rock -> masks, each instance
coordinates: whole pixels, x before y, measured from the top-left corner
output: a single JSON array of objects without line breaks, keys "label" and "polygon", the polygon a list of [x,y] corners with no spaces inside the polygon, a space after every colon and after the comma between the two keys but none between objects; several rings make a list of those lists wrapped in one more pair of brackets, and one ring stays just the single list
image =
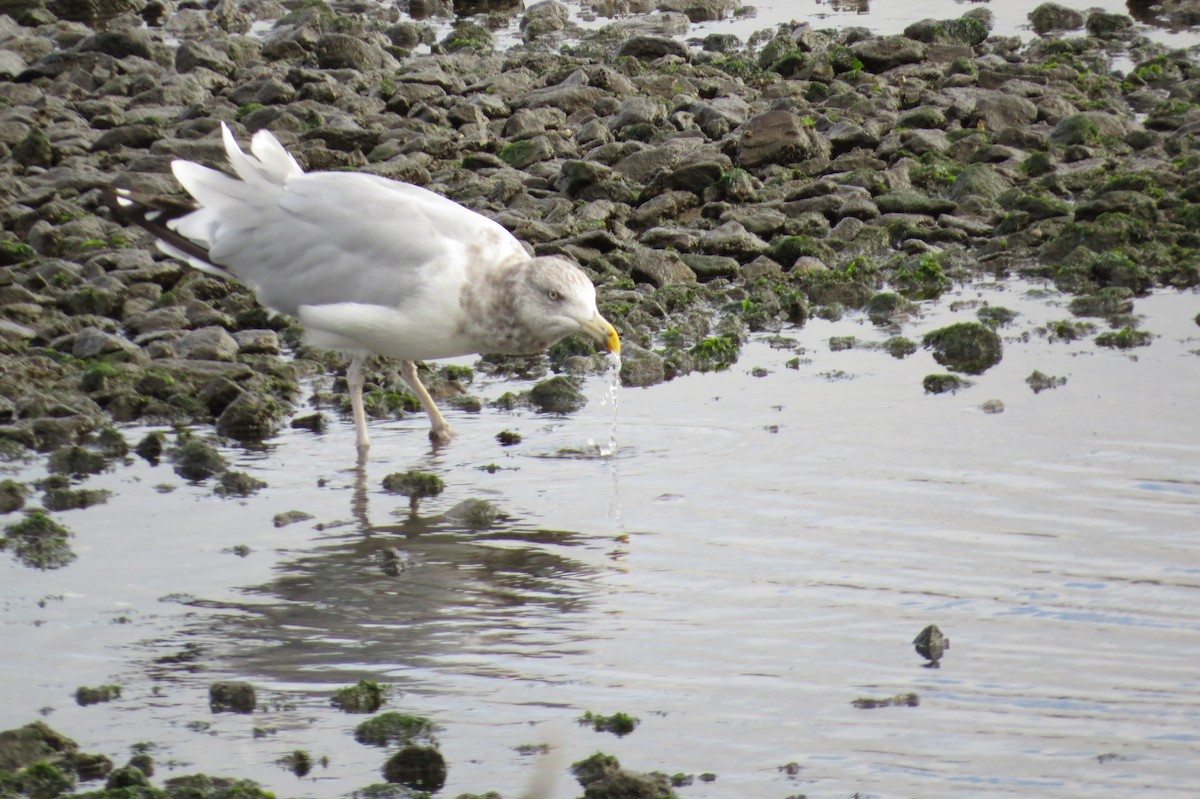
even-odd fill
[{"label": "rock", "polygon": [[512,142],[504,146],[499,153],[499,158],[504,162],[515,169],[523,170],[538,162],[552,160],[556,154],[547,137],[541,135]]},{"label": "rock", "polygon": [[955,393],[959,390],[971,385],[971,381],[965,379],[957,375],[949,374],[931,374],[923,377],[923,387],[926,393],[934,394]]},{"label": "rock", "polygon": [[1036,395],[1044,390],[1056,388],[1066,384],[1067,378],[1063,377],[1047,375],[1035,369],[1025,380]]},{"label": "rock", "polygon": [[75,336],[71,352],[74,357],[83,359],[94,358],[119,353],[131,355],[140,350],[137,346],[123,337],[115,334],[106,332],[95,327],[86,327]]},{"label": "rock", "polygon": [[953,212],[958,205],[953,201],[937,198],[917,191],[908,190],[888,193],[875,198],[875,202],[882,213],[918,214],[935,217],[940,214]]},{"label": "rock", "polygon": [[1086,26],[1087,32],[1092,36],[1103,39],[1120,38],[1131,35],[1134,27],[1133,19],[1127,15],[1098,11],[1094,11],[1087,16]]},{"label": "rock", "polygon": [[12,157],[19,163],[26,166],[50,167],[56,159],[53,147],[47,134],[39,128],[33,128],[12,150]]},{"label": "rock", "polygon": [[1038,108],[1034,103],[1026,98],[1000,91],[985,92],[977,101],[973,112],[967,121],[977,124],[982,123],[987,130],[997,133],[1012,128],[1020,130],[1032,125],[1037,120]]},{"label": "rock", "polygon": [[993,21],[991,14],[984,9],[978,9],[985,14],[969,13],[958,19],[942,20],[925,19],[912,24],[905,28],[904,33],[905,37],[928,44],[945,45],[958,45],[973,47],[983,43],[987,38],[991,30]]},{"label": "rock", "polygon": [[1089,111],[1069,115],[1061,119],[1054,127],[1049,137],[1052,143],[1063,146],[1079,144],[1095,144],[1102,136],[1117,137],[1124,137],[1131,127],[1130,122],[1109,112]]},{"label": "rock", "polygon": [[403,473],[393,473],[386,476],[382,482],[382,486],[386,491],[404,495],[415,501],[422,498],[436,496],[444,491],[445,483],[438,475],[432,473],[416,471],[410,471]]},{"label": "rock", "polygon": [[472,530],[486,530],[492,528],[505,516],[496,505],[490,501],[476,498],[468,498],[453,506],[441,517],[452,524]]},{"label": "rock", "polygon": [[601,753],[596,753],[590,757],[572,764],[571,771],[584,789],[584,796],[588,799],[674,799],[679,795],[673,790],[670,778],[661,773],[641,774],[621,769],[619,761],[615,757]]},{"label": "rock", "polygon": [[[174,463],[174,470],[181,477],[190,481],[197,481],[205,479],[227,468],[228,463],[212,445],[197,439],[190,439],[171,452],[171,458]],[[141,454],[141,445],[139,444],[137,451]]]},{"label": "rock", "polygon": [[635,35],[624,40],[618,48],[616,54],[617,58],[628,57],[643,60],[654,60],[667,56],[675,56],[682,59],[687,60],[689,54],[686,46],[678,40],[664,36],[648,35]]},{"label": "rock", "polygon": [[867,69],[876,73],[884,72],[890,69],[907,64],[919,63],[925,59],[928,53],[928,46],[921,42],[902,36],[883,36],[867,38],[851,45],[851,50]]},{"label": "rock", "polygon": [[382,771],[384,777],[387,782],[401,784],[416,790],[436,792],[444,786],[447,774],[445,759],[436,748],[422,746],[408,745],[393,755],[386,761]]},{"label": "rock", "polygon": [[281,351],[281,347],[278,334],[275,330],[267,329],[245,329],[233,333],[233,338],[237,344],[239,354],[259,354],[278,355]]},{"label": "rock", "polygon": [[397,60],[377,45],[358,37],[340,33],[331,33],[323,36],[318,40],[314,49],[319,66],[323,69],[351,69],[361,71],[384,69],[396,69],[399,65]]},{"label": "rock", "polygon": [[244,682],[225,681],[212,684],[209,690],[210,709],[214,712],[231,712],[247,714],[254,711],[257,703],[255,689],[251,684]]},{"label": "rock", "polygon": [[979,164],[971,164],[964,167],[956,177],[949,191],[949,199],[958,204],[969,198],[977,198],[988,203],[994,202],[1006,191],[1012,188],[1012,182],[997,171],[985,165]]},{"label": "rock", "polygon": [[621,362],[620,378],[622,386],[633,387],[646,387],[664,382],[666,378],[665,369],[665,362],[662,356],[652,351],[646,350],[630,343],[623,348]]},{"label": "rock", "polygon": [[675,284],[691,284],[696,282],[697,278],[696,274],[682,259],[677,252],[645,248],[637,248],[633,253],[633,261],[630,275],[636,280],[648,282],[658,287]]},{"label": "rock", "polygon": [[753,257],[768,251],[769,244],[748,231],[737,221],[729,221],[702,235],[699,243],[700,249],[709,254],[730,256],[741,261],[750,261]]},{"label": "rock", "polygon": [[1000,336],[984,324],[977,322],[961,322],[929,332],[923,339],[924,346],[933,349],[934,359],[940,364],[954,371],[978,375],[1000,362],[1003,348]]},{"label": "rock", "polygon": [[[73,534],[70,530],[58,523],[42,510],[35,509],[26,513],[23,519],[4,528],[5,546],[23,564],[31,568],[46,570],[62,568],[72,562],[76,557],[69,544]],[[26,742],[21,740],[8,741],[0,734],[0,769],[5,759],[13,756],[4,752],[6,742],[15,745],[20,751]],[[8,732],[19,734],[23,731],[29,731],[32,724],[20,730]],[[39,731],[35,730],[28,734],[36,739]],[[36,741],[29,745],[37,748]],[[42,740],[52,746],[54,742]]]},{"label": "rock", "polygon": [[521,20],[520,27],[527,42],[545,34],[562,31],[567,27],[570,17],[567,7],[557,0],[543,0],[529,6]]},{"label": "rock", "polygon": [[231,470],[222,473],[214,490],[215,495],[225,497],[247,497],[266,487],[266,482],[253,477],[245,472]]},{"label": "rock", "polygon": [[737,275],[740,266],[738,261],[731,257],[715,255],[689,254],[685,253],[680,256],[683,261],[695,274],[698,280],[706,281],[721,277],[731,278]]},{"label": "rock", "polygon": [[286,410],[277,400],[253,391],[247,391],[238,395],[221,413],[216,422],[216,434],[242,442],[250,441],[256,442],[268,439],[275,435],[282,420],[286,414]]},{"label": "rock", "polygon": [[29,491],[23,484],[11,479],[0,480],[0,514],[8,514],[23,508]]},{"label": "rock", "polygon": [[216,361],[233,361],[239,350],[237,341],[222,327],[210,326],[191,331],[175,342],[174,346],[180,357],[191,360]]},{"label": "rock", "polygon": [[187,40],[181,43],[176,53],[175,60],[175,67],[180,72],[191,72],[199,68],[204,68],[228,77],[232,77],[237,69],[236,64],[226,55],[215,48],[200,42]]},{"label": "rock", "polygon": [[936,625],[931,624],[924,628],[912,642],[918,654],[930,661],[924,665],[928,668],[938,668],[938,662],[946,650],[950,649],[950,642]]},{"label": "rock", "polygon": [[1083,27],[1085,22],[1084,15],[1080,12],[1055,3],[1047,2],[1036,7],[1027,15],[1034,30],[1039,36],[1054,31],[1076,30]]},{"label": "rock", "polygon": [[149,778],[141,769],[135,766],[130,765],[113,770],[108,776],[105,787],[106,791],[116,791],[122,789],[136,789],[140,788],[149,789],[151,785]]},{"label": "rock", "polygon": [[794,114],[783,111],[768,111],[751,118],[743,128],[738,144],[737,159],[739,165],[750,168],[768,164],[780,164],[787,165],[815,157],[828,158],[831,153],[831,146],[828,140],[813,128],[805,126]]},{"label": "rock", "polygon": [[571,413],[585,407],[587,399],[580,389],[580,381],[576,378],[564,375],[558,375],[539,382],[530,390],[529,399],[532,405],[540,412],[562,414]]},{"label": "rock", "polygon": [[41,721],[37,721],[20,728],[11,729],[0,732],[0,771],[16,771],[31,766],[40,761],[56,763],[78,751],[78,746],[74,741],[60,734]]}]

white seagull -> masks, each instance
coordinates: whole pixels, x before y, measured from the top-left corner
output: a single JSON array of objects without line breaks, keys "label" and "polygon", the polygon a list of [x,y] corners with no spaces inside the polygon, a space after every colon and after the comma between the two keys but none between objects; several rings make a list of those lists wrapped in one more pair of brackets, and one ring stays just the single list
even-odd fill
[{"label": "white seagull", "polygon": [[223,142],[236,177],[182,159],[172,162],[173,173],[195,202],[149,198],[117,188],[109,197],[121,214],[158,237],[159,247],[202,271],[249,286],[263,305],[298,318],[313,345],[352,354],[347,376],[360,459],[370,446],[362,398],[364,356],[371,352],[401,360],[401,372],[429,415],[433,443],[444,444],[455,435],[417,375],[416,361],[479,353],[528,354],[541,351],[568,334],[584,332],[615,353],[621,352],[618,333],[597,309],[595,288],[582,269],[561,257],[532,257],[502,225],[424,188],[365,173],[305,172],[272,134],[262,129],[252,137],[250,156],[242,151],[228,127],[222,122]]}]

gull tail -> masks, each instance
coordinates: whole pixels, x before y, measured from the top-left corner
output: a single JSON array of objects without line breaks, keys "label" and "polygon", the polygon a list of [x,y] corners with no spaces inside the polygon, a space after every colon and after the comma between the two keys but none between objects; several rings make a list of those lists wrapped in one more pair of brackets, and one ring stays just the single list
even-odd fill
[{"label": "gull tail", "polygon": [[303,174],[301,167],[270,132],[261,129],[251,140],[251,156],[242,151],[227,124],[221,123],[221,130],[227,157],[236,173],[235,177],[193,162],[178,160],[171,162],[172,171],[183,188],[194,198],[195,202],[136,194],[123,189],[112,188],[105,190],[106,201],[120,216],[158,237],[160,249],[204,272],[227,279],[238,280],[237,276],[216,262],[212,249],[222,229],[236,228],[245,222],[248,210],[274,204],[289,178]]},{"label": "gull tail", "polygon": [[200,271],[222,278],[237,281],[235,275],[212,261],[208,248],[205,244],[182,235],[174,227],[179,220],[200,210],[200,206],[192,201],[168,197],[143,194],[117,187],[105,187],[102,191],[105,202],[120,218],[147,231],[158,239],[158,245],[161,250],[189,264]]}]

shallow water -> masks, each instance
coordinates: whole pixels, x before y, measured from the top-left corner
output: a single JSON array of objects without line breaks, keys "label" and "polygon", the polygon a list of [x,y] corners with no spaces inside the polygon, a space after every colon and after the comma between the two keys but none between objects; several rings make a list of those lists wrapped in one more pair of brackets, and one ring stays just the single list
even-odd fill
[{"label": "shallow water", "polygon": [[[685,38],[700,39],[711,33],[734,34],[745,43],[755,32],[774,29],[777,25],[793,21],[807,22],[817,29],[863,27],[877,33],[900,34],[909,24],[924,19],[954,19],[975,8],[985,8],[993,14],[993,35],[1031,38],[1035,36],[1029,24],[1029,13],[1044,0],[1018,0],[1006,2],[990,2],[986,0],[914,0],[906,2],[857,0],[743,0],[741,8],[753,10],[721,19],[689,25]],[[1173,30],[1167,22],[1142,9],[1142,3],[1129,4],[1121,0],[1060,0],[1059,5],[1085,12],[1096,9],[1111,13],[1131,14],[1139,24],[1139,33],[1174,47],[1189,47],[1200,42],[1195,30]],[[639,15],[608,17],[597,15],[590,0],[560,0],[567,9],[571,23],[584,30],[593,30],[609,26],[625,26],[640,20]],[[522,41],[521,13],[485,16],[499,48],[507,48]],[[441,39],[449,30],[453,19],[433,17],[426,21],[434,24]]]},{"label": "shallow water", "polygon": [[[351,730],[361,719],[330,708],[329,692],[363,676],[390,682],[403,692],[387,707],[432,716],[451,770],[444,795],[495,789],[514,797],[539,773],[539,759],[513,752],[520,744],[552,743],[553,798],[580,794],[562,766],[598,750],[616,754],[628,768],[718,775],[681,790],[688,797],[882,796],[1194,797],[1200,789],[1200,611],[1200,354],[1200,293],[1161,292],[1136,301],[1154,345],[1124,353],[1082,342],[1051,342],[1029,331],[1049,320],[1067,318],[1066,296],[1017,282],[971,286],[930,305],[903,330],[911,339],[950,321],[971,319],[979,301],[1021,312],[1005,333],[1005,360],[957,395],[925,395],[920,378],[942,370],[924,350],[902,361],[866,347],[831,352],[831,335],[880,342],[889,335],[857,316],[784,331],[804,352],[774,348],[760,338],[731,370],[621,392],[615,457],[590,456],[612,429],[606,376],[588,380],[589,406],[567,419],[491,410],[450,419],[463,435],[446,451],[429,453],[423,416],[373,425],[371,462],[361,477],[353,467],[353,430],[341,421],[323,436],[289,430],[267,452],[230,454],[271,486],[248,500],[221,500],[178,479],[168,467],[134,463],[86,482],[117,492],[107,505],[57,515],[76,532],[77,561],[61,571],[33,572],[0,552],[0,730],[29,722],[45,707],[50,725],[123,763],[135,741],[155,740],[161,776],[200,771],[253,777],[283,796],[334,797],[375,781],[386,753],[354,743]],[[448,488],[410,517],[408,502],[379,488],[383,475],[416,467],[440,473]],[[207,687],[222,678],[247,679],[259,687],[259,711],[250,717],[207,712]],[[491,500],[507,516],[491,529],[477,532],[441,515],[468,497]],[[930,622],[953,641],[938,670],[924,669],[910,642]],[[621,739],[573,723],[586,710],[640,717],[638,731]],[[122,684],[122,699],[81,709],[71,699],[77,685]],[[330,760],[301,781],[274,761],[297,748]],[[921,706],[856,710],[853,699],[918,692]],[[1023,381],[1034,369],[1069,380],[1037,395]],[[404,571],[389,577],[377,559],[386,546],[397,549]],[[293,508],[315,518],[277,529],[271,517]],[[502,448],[493,437],[503,428],[519,432],[524,443]],[[516,386],[498,381],[479,390],[488,399]],[[979,410],[988,398],[1004,402],[1003,414]]]}]

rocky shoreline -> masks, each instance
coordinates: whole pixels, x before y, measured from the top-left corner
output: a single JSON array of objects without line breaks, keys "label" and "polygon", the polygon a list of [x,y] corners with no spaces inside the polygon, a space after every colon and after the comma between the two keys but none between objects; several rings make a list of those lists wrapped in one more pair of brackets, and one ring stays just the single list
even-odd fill
[{"label": "rocky shoreline", "polygon": [[[529,5],[521,20],[525,46],[498,53],[479,17],[438,38],[431,23],[402,20],[392,8],[361,3],[199,2],[164,0],[0,0],[0,457],[11,462],[45,458],[52,477],[35,485],[0,482],[0,513],[13,514],[0,543],[30,566],[54,569],[74,557],[53,512],[105,501],[75,483],[123,457],[168,458],[184,480],[213,479],[219,493],[249,494],[262,484],[227,467],[212,442],[269,440],[283,424],[323,430],[326,410],[345,413],[342,378],[305,397],[302,379],[345,371],[344,357],[306,348],[294,323],[257,305],[248,291],[188,269],[157,252],[144,234],[113,217],[102,198],[108,185],[167,195],[178,191],[168,167],[174,157],[224,165],[218,123],[227,121],[241,137],[269,127],[308,169],[357,169],[426,186],[498,220],[539,253],[572,256],[595,278],[603,312],[625,339],[622,382],[639,387],[734,363],[748,335],[860,312],[893,335],[887,353],[904,358],[924,343],[953,375],[928,375],[914,390],[953,390],[1001,359],[1002,308],[913,342],[902,335],[905,318],[961,281],[1024,275],[1074,296],[1068,318],[1040,334],[1129,348],[1151,343],[1133,311],[1138,296],[1158,287],[1190,288],[1200,284],[1200,106],[1200,53],[1167,49],[1141,36],[1131,17],[1044,5],[1031,15],[1037,39],[990,37],[990,14],[980,7],[958,19],[918,22],[896,37],[792,23],[742,41],[721,34],[687,41],[689,23],[738,11],[734,0],[667,0],[595,33],[576,30],[555,0]],[[575,378],[602,370],[605,362],[585,342],[566,340],[541,359],[483,358],[476,370],[545,380],[534,391],[497,401],[560,413],[579,407]],[[378,418],[420,411],[392,364],[376,359],[368,372],[367,410]],[[478,412],[470,368],[429,364],[427,386],[450,406]],[[127,443],[118,426],[130,423],[177,425],[182,432]],[[410,7],[437,14],[445,4],[413,1]],[[498,14],[513,4],[482,4]]]}]

